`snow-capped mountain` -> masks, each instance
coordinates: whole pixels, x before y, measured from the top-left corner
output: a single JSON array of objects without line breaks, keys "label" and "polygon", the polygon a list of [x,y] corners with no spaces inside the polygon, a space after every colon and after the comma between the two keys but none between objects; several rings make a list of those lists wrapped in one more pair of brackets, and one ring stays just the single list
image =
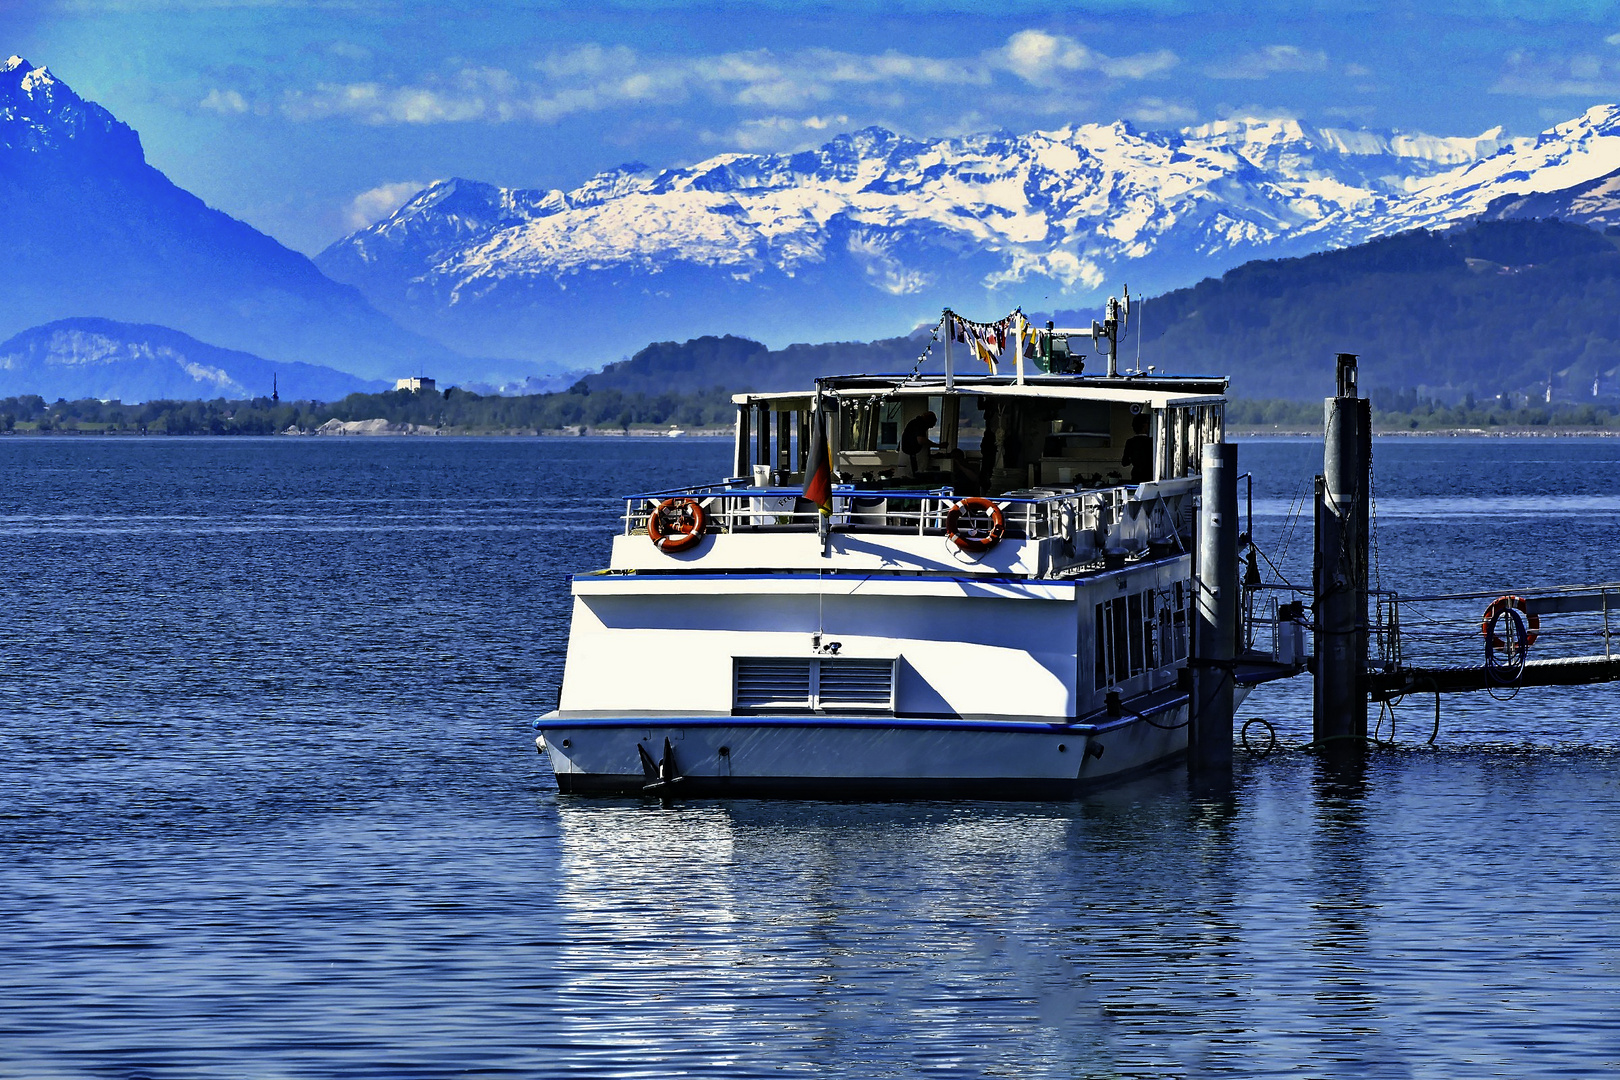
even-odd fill
[{"label": "snow-capped mountain", "polygon": [[1620,225],[1620,169],[1602,176],[1555,192],[1536,192],[1501,196],[1490,201],[1479,216],[1488,220],[1536,218],[1552,218],[1596,228],[1613,228]]},{"label": "snow-capped mountain", "polygon": [[1565,187],[1620,167],[1620,114],[1603,106],[1534,138],[1508,139],[1499,128],[1471,138],[1312,128],[1291,120],[1233,120],[1172,132],[1141,132],[1124,123],[1069,127],[1053,131],[916,141],[875,127],[836,138],[817,150],[788,155],[724,154],[685,168],[653,170],[636,164],[598,175],[572,191],[520,191],[454,179],[431,185],[386,220],[333,244],[316,262],[409,326],[495,350],[550,357],[560,349],[628,350],[644,340],[735,330],[772,340],[872,337],[929,317],[946,303],[971,312],[1080,306],[1124,282],[1147,294],[1186,284],[1255,257],[1282,257],[1353,244],[1392,232],[1465,220],[1502,195]]},{"label": "snow-capped mountain", "polygon": [[282,362],[300,361],[341,367],[383,379],[428,365],[442,375],[484,372],[439,343],[405,331],[366,302],[353,288],[330,281],[306,258],[183,191],[146,162],[138,135],[99,105],[85,100],[45,69],[14,56],[0,64],[0,233],[9,256],[0,261],[0,338],[64,318],[96,317],[171,327],[225,347],[241,349]]},{"label": "snow-capped mountain", "polygon": [[277,363],[240,351],[218,348],[162,326],[128,324],[97,318],[63,320],[28,330],[0,343],[0,397],[35,393],[48,399],[118,399],[128,403],[157,399],[249,398],[269,395],[277,389],[284,400],[337,400],[351,393],[388,389],[387,383],[367,381],[331,368],[286,361]]}]

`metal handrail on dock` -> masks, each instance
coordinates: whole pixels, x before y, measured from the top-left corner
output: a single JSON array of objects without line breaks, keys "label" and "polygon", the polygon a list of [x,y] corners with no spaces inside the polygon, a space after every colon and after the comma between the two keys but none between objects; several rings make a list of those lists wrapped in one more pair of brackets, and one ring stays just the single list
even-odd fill
[{"label": "metal handrail on dock", "polygon": [[[1378,596],[1379,624],[1387,629],[1378,639],[1378,659],[1371,665],[1370,690],[1373,701],[1387,701],[1413,691],[1442,693],[1557,685],[1579,685],[1620,680],[1620,658],[1614,651],[1614,618],[1620,614],[1620,582],[1542,586],[1406,596],[1391,592]],[[1492,621],[1492,613],[1509,610],[1524,629],[1518,637]]]}]

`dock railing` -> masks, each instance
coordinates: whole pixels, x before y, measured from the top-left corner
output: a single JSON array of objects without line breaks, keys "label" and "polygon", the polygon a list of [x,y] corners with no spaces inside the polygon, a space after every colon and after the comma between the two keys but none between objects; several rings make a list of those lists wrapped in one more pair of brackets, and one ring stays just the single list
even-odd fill
[{"label": "dock railing", "polygon": [[1492,664],[1615,658],[1614,635],[1620,631],[1620,582],[1579,585],[1508,588],[1415,596],[1386,592],[1376,595],[1377,662],[1386,672],[1409,668],[1470,667]]}]

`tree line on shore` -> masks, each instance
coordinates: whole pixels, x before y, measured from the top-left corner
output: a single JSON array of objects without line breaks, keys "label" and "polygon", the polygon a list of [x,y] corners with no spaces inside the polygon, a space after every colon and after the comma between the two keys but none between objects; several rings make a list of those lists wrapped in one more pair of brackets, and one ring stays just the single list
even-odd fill
[{"label": "tree line on shore", "polygon": [[0,429],[10,432],[177,435],[267,435],[295,431],[313,431],[329,421],[385,420],[391,423],[453,432],[538,431],[578,428],[625,431],[632,427],[675,424],[687,427],[730,425],[734,412],[727,392],[718,389],[694,394],[648,394],[578,388],[566,392],[512,397],[476,394],[452,388],[440,393],[421,394],[405,390],[350,395],[337,402],[278,401],[265,397],[243,400],[157,400],[133,404],[93,399],[49,403],[36,394],[0,399]]},{"label": "tree line on shore", "polygon": [[[730,427],[735,415],[729,392],[717,387],[705,392],[646,394],[578,386],[565,392],[512,397],[478,395],[452,388],[441,394],[404,391],[351,395],[337,402],[214,399],[193,401],[158,400],[135,404],[90,399],[49,403],[36,394],[0,399],[0,430],[10,433],[143,434],[150,435],[263,435],[314,430],[329,421],[385,420],[391,423],[454,433],[525,432],[572,430],[622,431],[675,424],[685,428]],[[1375,390],[1372,394],[1374,425],[1381,430],[1506,429],[1620,429],[1620,410],[1611,404],[1556,403],[1509,407],[1495,401],[1475,401],[1471,396],[1456,404]],[[1306,431],[1320,428],[1323,418],[1321,401],[1234,399],[1227,406],[1228,426]]]}]

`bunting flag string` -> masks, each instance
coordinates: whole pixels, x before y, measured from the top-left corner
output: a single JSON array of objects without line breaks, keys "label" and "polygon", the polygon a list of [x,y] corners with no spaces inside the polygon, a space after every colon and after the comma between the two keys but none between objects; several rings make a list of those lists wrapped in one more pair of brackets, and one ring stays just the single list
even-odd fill
[{"label": "bunting flag string", "polygon": [[999,360],[1005,357],[1011,343],[1021,342],[1023,358],[1039,362],[1044,352],[1041,341],[1048,333],[1033,326],[1019,308],[1003,318],[989,322],[971,320],[947,309],[942,317],[946,332],[953,341],[967,345],[974,356],[986,364],[990,374],[996,374]]}]

